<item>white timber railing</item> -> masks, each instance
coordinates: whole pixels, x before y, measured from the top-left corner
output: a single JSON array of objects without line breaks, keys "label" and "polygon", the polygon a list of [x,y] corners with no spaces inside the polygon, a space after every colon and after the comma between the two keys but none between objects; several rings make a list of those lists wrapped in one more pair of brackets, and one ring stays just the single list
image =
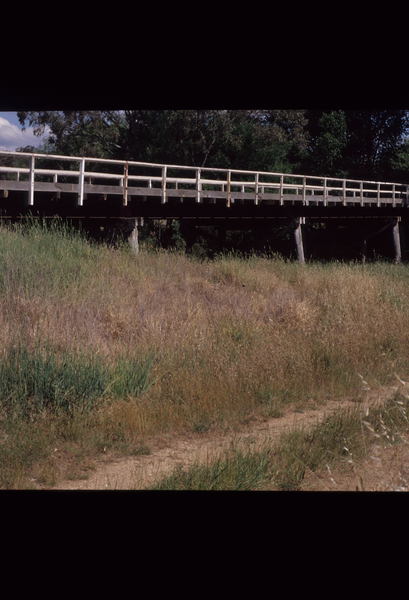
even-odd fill
[{"label": "white timber railing", "polygon": [[[180,200],[191,197],[199,204],[207,199],[212,202],[222,199],[229,207],[237,200],[249,201],[257,205],[270,200],[278,204],[327,205],[336,203],[343,205],[407,206],[409,199],[409,186],[401,183],[347,179],[296,174],[167,164],[36,153],[0,151],[0,189],[4,192],[16,190],[28,192],[28,205],[34,205],[35,192],[74,193],[78,198],[78,205],[82,206],[88,194],[121,195],[125,206],[130,197],[146,196],[159,197],[162,203],[167,203],[171,196]],[[68,168],[63,168],[63,164],[68,164]],[[48,161],[49,169],[44,166]]]}]

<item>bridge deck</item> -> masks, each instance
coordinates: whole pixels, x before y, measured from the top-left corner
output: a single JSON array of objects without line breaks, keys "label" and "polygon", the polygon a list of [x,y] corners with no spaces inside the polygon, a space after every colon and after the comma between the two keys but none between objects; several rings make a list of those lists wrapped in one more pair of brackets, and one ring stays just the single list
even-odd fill
[{"label": "bridge deck", "polygon": [[[409,186],[400,183],[356,180],[281,173],[173,165],[58,155],[0,151],[0,207],[4,215],[30,210],[34,207],[45,212],[51,207],[55,214],[66,214],[68,197],[69,212],[76,216],[89,213],[90,208],[97,213],[116,212],[118,216],[187,217],[213,216],[223,218],[238,216],[254,218],[264,218],[289,214],[330,216],[336,206],[345,216],[353,209],[351,214],[406,214],[409,197]],[[109,207],[104,200],[108,198],[114,200]]]}]

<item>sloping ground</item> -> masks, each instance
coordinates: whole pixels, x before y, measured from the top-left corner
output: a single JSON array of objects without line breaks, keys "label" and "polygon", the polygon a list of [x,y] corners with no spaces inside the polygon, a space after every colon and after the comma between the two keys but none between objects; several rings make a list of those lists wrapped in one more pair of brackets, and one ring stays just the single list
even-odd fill
[{"label": "sloping ground", "polygon": [[[58,490],[136,490],[149,489],[155,482],[168,475],[179,465],[187,468],[195,463],[203,463],[210,462],[230,448],[256,448],[268,442],[274,445],[282,434],[296,428],[311,428],[338,410],[358,407],[364,412],[368,408],[387,401],[397,392],[398,385],[377,390],[367,391],[361,399],[345,399],[341,401],[330,401],[323,407],[298,412],[290,411],[279,418],[264,420],[255,418],[239,431],[216,433],[202,433],[180,436],[171,435],[152,438],[145,441],[151,452],[147,455],[127,457],[110,462],[106,458],[98,461],[93,472],[85,479],[61,481],[51,489]],[[378,448],[379,457],[370,457],[361,467],[366,485],[371,485],[376,489],[392,489],[381,486],[398,485],[395,477],[393,485],[386,476],[391,474],[390,459],[397,456],[398,450],[394,448],[395,456],[388,451],[383,456],[383,448]],[[354,469],[350,473],[340,472],[335,478],[332,473],[310,474],[304,483],[303,489],[337,490],[350,489],[362,489],[362,485]],[[409,451],[406,447],[407,456],[409,459]],[[383,466],[381,470],[379,460]]]}]

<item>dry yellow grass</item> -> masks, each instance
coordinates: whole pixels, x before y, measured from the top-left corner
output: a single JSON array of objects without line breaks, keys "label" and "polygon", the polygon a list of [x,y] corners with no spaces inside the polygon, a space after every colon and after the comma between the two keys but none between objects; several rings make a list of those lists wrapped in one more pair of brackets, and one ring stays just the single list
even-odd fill
[{"label": "dry yellow grass", "polygon": [[82,350],[113,365],[121,356],[154,354],[150,388],[135,398],[126,398],[102,405],[91,414],[85,431],[98,448],[115,439],[134,444],[146,435],[179,430],[204,431],[213,426],[233,427],[253,413],[272,416],[286,403],[304,407],[310,403],[325,403],[326,399],[359,393],[362,387],[361,376],[374,386],[390,384],[396,371],[403,376],[409,375],[409,330],[408,325],[409,269],[404,265],[381,264],[367,265],[341,263],[301,265],[274,258],[252,257],[248,259],[226,256],[213,261],[201,262],[178,253],[142,251],[136,258],[128,250],[93,246],[82,240],[56,231],[47,232],[35,227],[25,233],[3,229],[0,233],[0,353],[5,353],[18,339],[28,347],[51,343],[56,352]]}]

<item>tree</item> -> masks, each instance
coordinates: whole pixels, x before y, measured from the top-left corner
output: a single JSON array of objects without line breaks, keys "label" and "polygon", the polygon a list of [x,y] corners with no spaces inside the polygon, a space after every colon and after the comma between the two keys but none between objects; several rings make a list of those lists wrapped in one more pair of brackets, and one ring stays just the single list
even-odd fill
[{"label": "tree", "polygon": [[230,111],[233,125],[232,134],[225,148],[225,153],[229,156],[231,165],[237,168],[256,170],[290,172],[297,168],[307,144],[307,133],[305,129],[306,121],[304,115],[305,111],[299,110],[246,110],[244,111]]},{"label": "tree", "polygon": [[72,155],[116,158],[148,162],[283,172],[294,172],[365,179],[390,179],[397,170],[402,170],[402,158],[406,151],[402,144],[408,125],[408,112],[404,110],[299,110],[260,109],[256,110],[147,110],[18,112],[20,124],[33,126],[35,133],[41,134],[48,129],[49,133],[47,144],[43,148],[50,152]]},{"label": "tree", "polygon": [[409,184],[409,140],[404,139],[400,145],[396,149],[390,160],[390,166],[391,176],[394,181]]},{"label": "tree", "polygon": [[213,156],[220,141],[229,135],[229,122],[228,111],[218,110],[135,110],[133,111],[124,111],[124,119],[125,123],[119,143],[120,153],[128,159],[150,162],[156,162],[202,166],[207,165]]},{"label": "tree", "polygon": [[305,155],[304,167],[306,172],[321,175],[344,176],[345,172],[343,168],[343,160],[348,138],[347,126],[345,112],[341,110],[335,111],[309,111],[308,118],[308,124],[310,136],[308,151]]},{"label": "tree", "polygon": [[344,156],[344,164],[351,177],[362,179],[391,179],[391,161],[401,143],[408,126],[408,112],[404,110],[374,110],[368,111],[353,110],[345,112],[348,131],[348,140]]},{"label": "tree", "polygon": [[49,136],[47,140],[47,149],[61,154],[100,157],[109,157],[119,149],[118,140],[124,123],[124,119],[121,111],[42,111],[36,112],[17,112],[20,123],[24,129],[27,125],[32,126],[35,135],[43,135],[45,131],[49,129]]},{"label": "tree", "polygon": [[40,134],[49,129],[48,147],[57,153],[76,155],[114,158],[152,162],[257,170],[291,170],[306,147],[304,111],[255,110],[127,110],[123,111],[51,111],[18,113],[20,124],[33,126],[35,133]]},{"label": "tree", "polygon": [[303,165],[304,172],[317,174],[364,179],[387,180],[391,178],[393,170],[391,162],[402,142],[403,137],[408,127],[408,113],[404,110],[343,110],[329,111],[309,110],[307,113],[310,142],[307,155]]}]

